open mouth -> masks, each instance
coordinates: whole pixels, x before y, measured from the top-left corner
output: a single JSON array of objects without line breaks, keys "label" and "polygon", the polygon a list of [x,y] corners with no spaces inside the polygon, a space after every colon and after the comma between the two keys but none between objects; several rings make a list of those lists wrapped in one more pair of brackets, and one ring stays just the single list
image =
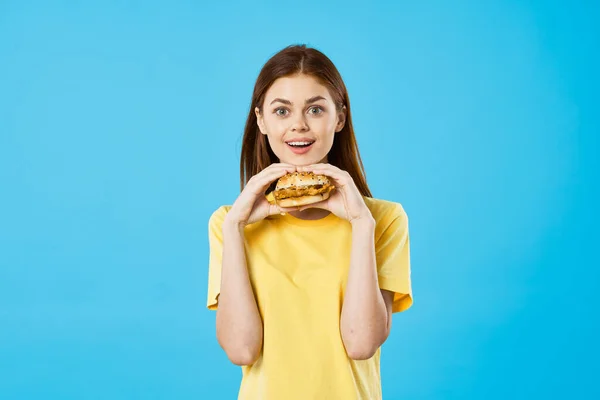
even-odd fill
[{"label": "open mouth", "polygon": [[288,145],[289,146],[293,148],[305,148],[310,146],[315,142],[313,141],[294,141],[292,142],[286,142]]},{"label": "open mouth", "polygon": [[292,141],[290,142],[286,142],[291,151],[292,152],[297,155],[301,155],[306,153],[309,152],[312,147],[314,143],[314,141]]}]

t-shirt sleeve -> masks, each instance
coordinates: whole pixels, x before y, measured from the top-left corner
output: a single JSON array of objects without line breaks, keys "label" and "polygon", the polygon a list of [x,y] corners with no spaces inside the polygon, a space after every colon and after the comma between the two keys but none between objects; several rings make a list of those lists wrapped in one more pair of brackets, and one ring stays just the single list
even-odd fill
[{"label": "t-shirt sleeve", "polygon": [[208,310],[216,310],[218,305],[218,298],[220,291],[223,244],[223,239],[222,230],[223,222],[227,213],[226,207],[222,206],[214,212],[209,219],[208,226],[209,254],[207,306]]},{"label": "t-shirt sleeve", "polygon": [[375,245],[379,284],[380,288],[394,292],[392,308],[392,312],[399,312],[407,310],[413,303],[411,280],[410,257],[410,240],[408,226],[408,218],[406,213],[402,207],[398,205],[390,216],[385,220],[390,222],[386,224],[381,235],[377,239]]}]

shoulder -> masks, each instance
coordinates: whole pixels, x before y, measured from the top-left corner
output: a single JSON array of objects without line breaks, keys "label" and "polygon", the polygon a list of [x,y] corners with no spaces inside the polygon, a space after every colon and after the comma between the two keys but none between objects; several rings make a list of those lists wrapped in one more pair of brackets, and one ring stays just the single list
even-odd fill
[{"label": "shoulder", "polygon": [[230,205],[222,205],[217,208],[218,209],[213,210],[209,218],[208,222],[209,226],[213,227],[222,225],[225,218],[232,206]]},{"label": "shoulder", "polygon": [[401,203],[392,201],[367,197],[364,197],[365,203],[370,210],[376,223],[375,232],[376,241],[378,242],[383,238],[398,235],[402,236],[408,234],[408,216],[405,209]]},{"label": "shoulder", "polygon": [[407,213],[404,207],[401,203],[387,200],[374,198],[363,196],[365,203],[371,212],[374,218],[377,223],[388,224],[399,218],[405,220],[409,219]]}]

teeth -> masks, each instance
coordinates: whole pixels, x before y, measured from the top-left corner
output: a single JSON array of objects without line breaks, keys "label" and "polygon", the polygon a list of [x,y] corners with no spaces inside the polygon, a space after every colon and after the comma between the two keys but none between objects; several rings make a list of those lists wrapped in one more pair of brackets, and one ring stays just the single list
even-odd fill
[{"label": "teeth", "polygon": [[308,145],[314,143],[312,142],[288,142],[288,144],[293,145]]}]

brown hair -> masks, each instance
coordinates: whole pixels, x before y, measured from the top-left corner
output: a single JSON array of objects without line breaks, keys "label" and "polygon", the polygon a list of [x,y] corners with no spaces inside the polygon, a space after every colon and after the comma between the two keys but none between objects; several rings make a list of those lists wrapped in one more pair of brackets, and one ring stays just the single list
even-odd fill
[{"label": "brown hair", "polygon": [[243,190],[249,179],[273,163],[277,163],[278,159],[272,150],[265,135],[261,133],[258,127],[255,106],[263,113],[262,105],[267,91],[276,79],[299,74],[309,75],[319,80],[329,90],[339,112],[346,106],[346,116],[344,128],[335,134],[333,144],[328,156],[328,163],[349,172],[362,196],[373,197],[367,184],[363,164],[358,149],[353,127],[348,93],[340,73],[330,59],[321,52],[313,48],[309,48],[305,45],[291,45],[280,51],[267,61],[260,72],[254,87],[250,108],[243,135],[240,164],[240,190]]}]

